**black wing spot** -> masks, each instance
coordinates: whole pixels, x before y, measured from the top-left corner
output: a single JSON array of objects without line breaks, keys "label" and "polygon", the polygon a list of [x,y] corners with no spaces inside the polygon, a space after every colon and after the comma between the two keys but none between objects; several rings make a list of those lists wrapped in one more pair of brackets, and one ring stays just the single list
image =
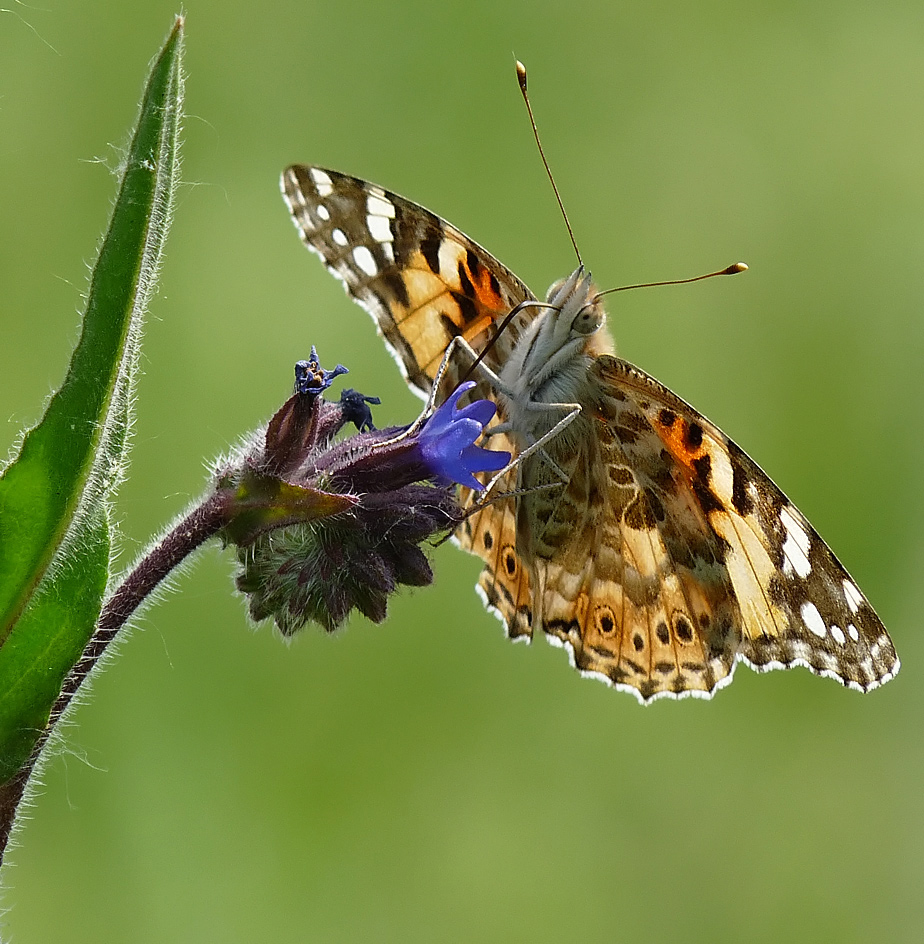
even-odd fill
[{"label": "black wing spot", "polygon": [[647,529],[653,526],[654,522],[653,518],[649,519],[648,507],[644,500],[641,496],[637,496],[627,507],[623,515],[623,520],[627,527],[637,530]]},{"label": "black wing spot", "polygon": [[466,263],[470,274],[473,279],[478,280],[482,265],[476,253],[471,249],[466,249]]},{"label": "black wing spot", "polygon": [[693,450],[697,450],[701,447],[703,439],[703,429],[697,422],[689,422],[684,431],[684,437],[686,445]]},{"label": "black wing spot", "polygon": [[563,636],[567,637],[574,633],[580,634],[580,626],[577,620],[552,619],[547,622],[547,633],[557,635],[559,631]]},{"label": "black wing spot", "polygon": [[439,251],[443,241],[442,232],[435,226],[431,226],[427,230],[423,238],[420,243],[420,250],[433,274],[440,275],[440,270]]},{"label": "black wing spot", "polygon": [[623,466],[609,466],[608,471],[609,477],[614,484],[621,486],[631,485],[634,481],[633,476],[630,470]]},{"label": "black wing spot", "polygon": [[706,667],[703,663],[688,661],[682,663],[681,667],[686,671],[700,674],[705,673]]},{"label": "black wing spot", "polygon": [[695,474],[692,484],[694,492],[704,512],[708,514],[713,511],[723,510],[723,506],[711,489],[711,457],[707,454],[693,460],[692,464]]},{"label": "black wing spot", "polygon": [[[474,297],[476,293],[473,285],[466,271],[465,264],[460,260],[458,264],[457,269],[461,291],[468,297]],[[471,257],[471,251],[467,254]]]},{"label": "black wing spot", "polygon": [[455,337],[461,334],[461,330],[455,322],[448,315],[443,312],[439,314],[440,321],[450,338]]},{"label": "black wing spot", "polygon": [[605,635],[613,633],[616,627],[615,620],[611,609],[607,606],[599,606],[595,612],[595,620],[599,631]]},{"label": "black wing spot", "polygon": [[517,573],[518,567],[518,563],[515,551],[512,547],[508,545],[502,551],[502,557],[505,571],[512,578]]},{"label": "black wing spot", "polygon": [[675,630],[677,635],[681,642],[688,643],[693,642],[693,630],[691,625],[684,615],[680,614],[675,618]]},{"label": "black wing spot", "polygon": [[405,308],[410,307],[410,300],[404,280],[397,270],[391,269],[385,269],[380,276],[380,282],[387,289],[398,304]]},{"label": "black wing spot", "polygon": [[452,296],[459,308],[464,322],[468,323],[474,320],[478,315],[478,310],[476,304],[471,298],[459,291],[452,291]]}]

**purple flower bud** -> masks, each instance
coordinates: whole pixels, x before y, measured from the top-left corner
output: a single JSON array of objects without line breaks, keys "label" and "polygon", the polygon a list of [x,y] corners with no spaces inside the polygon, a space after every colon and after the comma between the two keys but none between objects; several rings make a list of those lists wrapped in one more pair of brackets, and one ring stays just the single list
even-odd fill
[{"label": "purple flower bud", "polygon": [[366,396],[351,388],[341,391],[340,404],[346,420],[353,423],[359,432],[370,431],[375,431],[376,428],[373,423],[370,405],[379,405],[382,401],[377,397]]},{"label": "purple flower bud", "polygon": [[[336,404],[319,396],[345,368],[324,371],[313,347],[311,360],[296,365],[296,391],[259,435],[219,475],[218,486],[234,494],[223,539],[236,545],[242,569],[236,583],[247,596],[253,619],[273,618],[282,633],[290,636],[310,620],[333,632],[355,607],[376,623],[385,618],[388,596],[400,585],[424,586],[432,582],[433,574],[420,544],[457,527],[464,515],[452,483],[483,489],[473,474],[500,470],[510,461],[509,453],[488,450],[474,445],[496,412],[495,404],[481,399],[459,409],[458,401],[475,383],[462,384],[424,424],[376,431],[369,406],[380,401],[348,390]],[[361,432],[334,442],[334,436],[352,421]]]}]

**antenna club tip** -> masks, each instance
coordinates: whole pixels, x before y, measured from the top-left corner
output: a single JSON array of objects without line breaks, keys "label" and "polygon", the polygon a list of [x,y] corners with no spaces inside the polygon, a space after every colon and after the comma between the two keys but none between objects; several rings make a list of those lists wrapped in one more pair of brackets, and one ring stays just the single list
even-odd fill
[{"label": "antenna club tip", "polygon": [[527,86],[527,71],[525,65],[520,60],[516,60],[516,68],[517,78],[521,88],[525,93]]},{"label": "antenna club tip", "polygon": [[737,262],[725,269],[722,274],[726,274],[731,275],[749,270],[747,264],[743,262]]}]

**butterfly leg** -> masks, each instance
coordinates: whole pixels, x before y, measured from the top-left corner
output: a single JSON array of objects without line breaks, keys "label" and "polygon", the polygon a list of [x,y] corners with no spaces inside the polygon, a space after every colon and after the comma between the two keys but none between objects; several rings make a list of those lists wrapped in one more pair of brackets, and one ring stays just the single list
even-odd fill
[{"label": "butterfly leg", "polygon": [[[540,437],[531,443],[506,467],[490,480],[477,503],[483,503],[496,483],[524,460],[538,451],[564,484],[568,481],[568,477],[542,447],[568,426],[582,410],[579,403],[543,403],[531,402],[527,408],[533,412],[565,411],[565,415]],[[451,339],[434,380],[433,390],[437,390],[448,365],[457,351],[464,353],[471,361],[480,377],[498,393],[512,400],[516,394],[505,385],[500,377],[482,361],[478,361],[478,356],[465,338],[460,335]],[[484,436],[510,433],[515,430],[509,423],[499,423],[485,429]]]},{"label": "butterfly leg", "polygon": [[[550,429],[516,456],[508,465],[494,476],[487,484],[484,490],[474,504],[484,504],[496,483],[532,455],[539,452],[555,473],[560,479],[562,484],[566,484],[569,480],[567,476],[542,447],[566,428],[581,413],[581,406],[577,404],[542,404],[542,409],[555,408],[567,409],[569,412]],[[486,435],[491,433],[506,432],[505,424],[500,424],[489,430],[484,430]]]}]

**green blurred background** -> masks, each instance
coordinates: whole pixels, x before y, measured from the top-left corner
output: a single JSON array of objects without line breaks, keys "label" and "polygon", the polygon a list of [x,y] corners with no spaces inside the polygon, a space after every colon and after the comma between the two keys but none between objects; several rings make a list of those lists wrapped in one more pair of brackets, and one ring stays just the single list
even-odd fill
[{"label": "green blurred background", "polygon": [[[189,0],[184,181],[144,347],[131,478],[119,494],[125,564],[204,487],[207,463],[268,416],[289,393],[292,363],[316,343],[325,360],[349,365],[351,385],[384,398],[378,421],[409,421],[418,409],[364,314],[299,243],[276,188],[286,163],[311,160],[372,179],[439,212],[492,250],[539,292],[575,261],[527,127],[513,72],[513,53],[529,65],[533,106],[585,259],[603,286],[692,275],[744,258],[752,271],[735,279],[618,295],[609,307],[620,352],[677,390],[739,441],[806,512],[880,610],[905,664],[897,681],[865,698],[802,670],[758,676],[746,669],[712,702],[659,703],[649,708],[573,673],[559,650],[510,646],[473,593],[478,564],[448,544],[435,552],[436,586],[396,598],[383,627],[359,619],[335,638],[310,629],[287,647],[267,624],[253,630],[230,584],[231,558],[210,548],[135,628],[72,721],[65,750],[51,761],[4,875],[2,935],[17,942],[488,941],[921,941],[924,912],[924,848],[922,710],[924,503],[921,499],[924,261],[924,7],[918,2],[533,2],[404,3]],[[173,4],[51,0],[0,14],[0,382],[3,452],[63,377],[92,260],[148,63],[171,25]]]}]

